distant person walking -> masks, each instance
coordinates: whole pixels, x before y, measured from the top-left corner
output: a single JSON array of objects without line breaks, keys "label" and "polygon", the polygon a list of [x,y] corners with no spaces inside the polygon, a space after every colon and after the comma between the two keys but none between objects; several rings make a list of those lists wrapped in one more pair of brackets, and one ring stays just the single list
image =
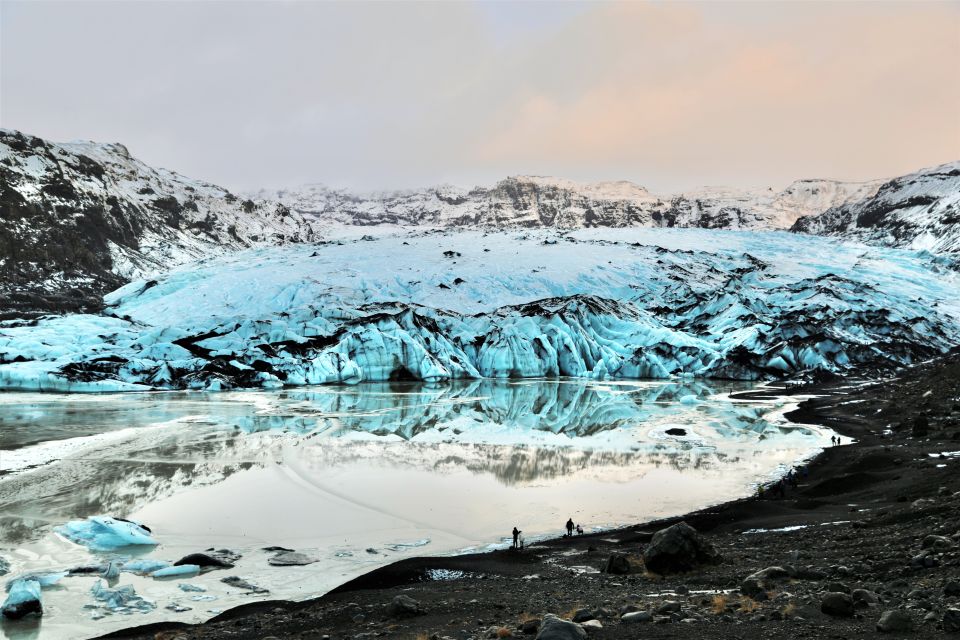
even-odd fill
[{"label": "distant person walking", "polygon": [[518,549],[520,545],[519,544],[519,540],[521,532],[516,526],[512,529],[513,542],[512,549]]},{"label": "distant person walking", "polygon": [[567,522],[565,526],[566,526],[567,533],[566,535],[567,537],[571,537],[573,533],[574,527],[574,523],[570,517]]},{"label": "distant person walking", "polygon": [[581,525],[577,523],[576,527],[576,531],[578,535],[583,535],[583,529]]}]

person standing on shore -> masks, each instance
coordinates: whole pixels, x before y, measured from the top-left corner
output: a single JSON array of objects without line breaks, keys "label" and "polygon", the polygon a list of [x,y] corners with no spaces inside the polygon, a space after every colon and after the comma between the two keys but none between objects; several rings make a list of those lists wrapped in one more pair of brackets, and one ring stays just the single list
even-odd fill
[{"label": "person standing on shore", "polygon": [[515,525],[512,531],[513,541],[512,549],[517,549],[519,545],[519,537],[521,532]]},{"label": "person standing on shore", "polygon": [[574,528],[574,524],[572,520],[572,518],[569,518],[566,524],[566,528],[567,532],[566,536],[568,537],[572,537],[573,530]]}]

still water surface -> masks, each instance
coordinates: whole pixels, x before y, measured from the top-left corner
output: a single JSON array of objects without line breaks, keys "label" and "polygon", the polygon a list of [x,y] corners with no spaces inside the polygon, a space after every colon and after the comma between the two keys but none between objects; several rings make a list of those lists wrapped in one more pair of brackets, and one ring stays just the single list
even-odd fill
[{"label": "still water surface", "polygon": [[[178,581],[159,581],[122,573],[121,580],[158,605],[149,613],[114,613],[91,607],[94,577],[69,577],[43,594],[46,611],[42,621],[3,623],[2,633],[11,638],[78,638],[165,619],[199,621],[254,598],[302,598],[318,595],[370,569],[410,555],[453,553],[499,546],[516,524],[529,539],[557,534],[568,517],[592,530],[673,515],[738,496],[822,447],[831,432],[783,421],[787,400],[735,401],[728,394],[747,385],[673,381],[597,382],[578,380],[472,381],[436,387],[378,384],[266,392],[112,394],[108,395],[0,394],[0,555],[12,563],[11,576],[100,562],[111,554],[95,554],[56,535],[54,526],[96,514],[130,517],[151,526],[161,544],[145,555],[170,561],[209,547],[228,547],[244,554],[236,568]],[[268,566],[266,546],[282,546],[313,554],[319,561],[304,567]],[[229,575],[239,575],[271,591],[270,596],[248,596],[219,581]],[[203,602],[177,587],[181,581],[206,587]],[[173,603],[191,609],[177,614],[165,608]]]}]

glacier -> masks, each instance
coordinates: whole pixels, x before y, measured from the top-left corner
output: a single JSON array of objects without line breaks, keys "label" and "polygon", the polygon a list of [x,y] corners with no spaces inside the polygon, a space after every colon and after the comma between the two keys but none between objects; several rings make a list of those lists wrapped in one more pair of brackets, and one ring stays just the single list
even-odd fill
[{"label": "glacier", "polygon": [[0,322],[0,389],[58,391],[268,388],[367,381],[414,380],[436,383],[454,379],[573,376],[597,379],[699,377],[751,380],[784,378],[812,371],[887,370],[934,356],[960,343],[960,268],[954,257],[876,247],[787,233],[635,228],[498,232],[382,229],[316,244],[254,249],[204,260],[151,279],[136,280],[106,296],[104,312]]}]

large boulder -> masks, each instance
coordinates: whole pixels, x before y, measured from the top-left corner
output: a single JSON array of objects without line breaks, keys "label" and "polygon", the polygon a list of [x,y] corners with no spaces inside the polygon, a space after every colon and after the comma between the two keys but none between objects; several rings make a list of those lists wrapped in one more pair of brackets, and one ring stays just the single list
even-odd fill
[{"label": "large boulder", "polygon": [[839,617],[852,617],[854,614],[854,603],[852,597],[848,594],[841,592],[826,592],[821,597],[821,611],[829,615]]},{"label": "large boulder", "polygon": [[552,614],[546,614],[543,618],[538,632],[536,636],[536,640],[583,640],[587,637],[587,633],[581,625],[559,618]]},{"label": "large boulder", "polygon": [[394,617],[401,618],[418,616],[427,613],[421,607],[419,602],[408,596],[404,595],[396,595],[389,606],[389,614]]},{"label": "large boulder", "polygon": [[629,558],[626,554],[614,552],[608,558],[603,570],[606,573],[620,575],[632,573],[634,570]]},{"label": "large boulder", "polygon": [[236,562],[241,558],[241,554],[228,549],[209,549],[203,552],[189,554],[181,558],[174,563],[174,566],[191,565],[195,565],[201,567],[201,569],[216,569],[233,568]]},{"label": "large boulder", "polygon": [[778,566],[771,566],[756,572],[745,578],[740,587],[741,593],[756,600],[765,600],[768,592],[791,577],[790,571],[785,568]]},{"label": "large boulder", "polygon": [[893,633],[911,631],[914,626],[914,622],[908,612],[898,609],[893,610],[888,610],[883,612],[876,626],[878,631],[886,633]]},{"label": "large boulder", "polygon": [[944,611],[942,624],[944,632],[953,633],[960,632],[960,609],[954,608],[949,608]]},{"label": "large boulder", "polygon": [[653,615],[648,611],[635,611],[624,613],[621,617],[621,622],[627,624],[643,623],[652,621]]},{"label": "large boulder", "polygon": [[865,589],[859,588],[854,590],[850,593],[856,607],[864,608],[876,605],[879,603],[879,599],[876,593]]},{"label": "large boulder", "polygon": [[703,564],[715,564],[721,562],[722,558],[712,545],[708,542],[692,527],[684,522],[681,522],[659,531],[654,534],[650,543],[643,554],[643,560],[648,570],[660,574],[666,574],[690,571]]}]

